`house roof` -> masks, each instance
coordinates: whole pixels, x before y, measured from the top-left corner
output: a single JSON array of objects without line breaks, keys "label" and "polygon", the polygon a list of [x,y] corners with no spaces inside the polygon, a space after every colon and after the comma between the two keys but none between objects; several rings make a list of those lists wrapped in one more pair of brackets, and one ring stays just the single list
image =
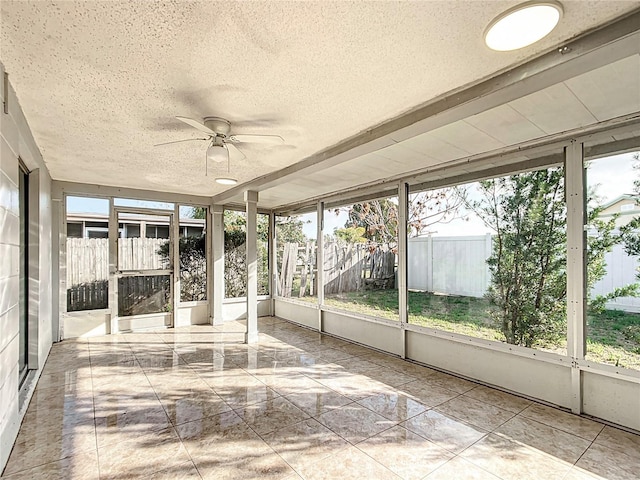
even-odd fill
[{"label": "house roof", "polygon": [[601,207],[603,210],[611,207],[622,201],[628,200],[632,200],[638,202],[640,201],[640,195],[630,194],[623,194],[601,205]]}]

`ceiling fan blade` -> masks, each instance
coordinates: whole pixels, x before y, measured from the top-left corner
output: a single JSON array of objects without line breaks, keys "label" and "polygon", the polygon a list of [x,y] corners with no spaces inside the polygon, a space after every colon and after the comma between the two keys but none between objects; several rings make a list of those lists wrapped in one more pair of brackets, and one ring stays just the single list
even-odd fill
[{"label": "ceiling fan blade", "polygon": [[203,132],[214,136],[217,134],[212,130],[207,127],[203,124],[202,123],[190,118],[181,116],[176,116],[176,120],[177,119]]},{"label": "ceiling fan blade", "polygon": [[187,139],[175,141],[167,142],[156,144],[153,146],[160,146],[178,143],[194,141],[198,141],[209,140],[209,138],[194,138],[190,139]]},{"label": "ceiling fan blade", "polygon": [[277,145],[284,143],[284,139],[280,136],[276,135],[265,135],[243,134],[234,134],[227,138],[230,142],[235,143],[257,143]]},{"label": "ceiling fan blade", "polygon": [[246,155],[235,146],[234,144],[230,143],[225,143],[226,146],[229,152],[230,156],[233,160],[242,160],[246,159]]}]

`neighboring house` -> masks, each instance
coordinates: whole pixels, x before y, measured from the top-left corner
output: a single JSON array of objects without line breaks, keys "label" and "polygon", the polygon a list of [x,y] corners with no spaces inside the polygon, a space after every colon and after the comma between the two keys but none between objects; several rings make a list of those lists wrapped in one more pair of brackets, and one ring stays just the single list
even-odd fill
[{"label": "neighboring house", "polygon": [[619,215],[615,223],[617,228],[618,228],[627,224],[634,218],[640,215],[640,195],[624,194],[602,205],[602,211],[598,217],[604,221],[608,220],[615,215]]},{"label": "neighboring house", "polygon": [[[151,216],[139,214],[122,214],[120,218],[126,221],[121,221],[118,226],[119,237],[124,238],[169,238],[169,219],[164,220],[156,215]],[[78,238],[108,238],[108,215],[97,213],[68,213],[67,218],[67,237]],[[180,236],[199,236],[205,231],[205,219],[180,218]]]}]

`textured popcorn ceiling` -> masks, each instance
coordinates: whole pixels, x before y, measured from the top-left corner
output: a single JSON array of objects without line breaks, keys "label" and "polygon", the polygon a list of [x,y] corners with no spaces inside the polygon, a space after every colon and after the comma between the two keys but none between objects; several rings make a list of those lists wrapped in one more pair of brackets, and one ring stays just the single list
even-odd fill
[{"label": "textured popcorn ceiling", "polygon": [[195,117],[220,116],[231,120],[234,133],[280,134],[285,140],[285,146],[245,145],[246,160],[232,161],[231,174],[244,182],[285,167],[453,89],[490,76],[639,6],[636,1],[564,1],[565,14],[558,29],[537,45],[515,52],[499,53],[486,49],[481,35],[489,21],[519,1],[314,2],[137,2],[93,1],[89,2],[1,1],[0,61],[4,63],[53,179],[212,196],[228,188],[213,183],[215,175],[226,173],[226,166],[211,165],[206,177],[204,165],[206,142],[191,142],[153,148],[156,143],[199,137],[198,132],[172,118],[176,115]]}]

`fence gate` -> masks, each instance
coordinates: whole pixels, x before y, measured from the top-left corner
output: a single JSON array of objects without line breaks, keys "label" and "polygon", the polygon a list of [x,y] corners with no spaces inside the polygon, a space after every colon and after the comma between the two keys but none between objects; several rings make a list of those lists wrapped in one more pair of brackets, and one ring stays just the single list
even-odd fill
[{"label": "fence gate", "polygon": [[[115,294],[115,300],[112,312],[117,321],[118,330],[123,331],[174,325],[174,310],[173,293],[174,283],[173,260],[173,211],[114,207],[117,224],[123,224],[128,214],[144,215],[144,220],[133,238],[117,238],[116,246],[117,252],[117,260],[112,282]],[[159,238],[154,242],[148,242],[147,233],[167,238]],[[166,228],[154,228],[147,232],[146,223],[153,225],[166,225]]]}]

